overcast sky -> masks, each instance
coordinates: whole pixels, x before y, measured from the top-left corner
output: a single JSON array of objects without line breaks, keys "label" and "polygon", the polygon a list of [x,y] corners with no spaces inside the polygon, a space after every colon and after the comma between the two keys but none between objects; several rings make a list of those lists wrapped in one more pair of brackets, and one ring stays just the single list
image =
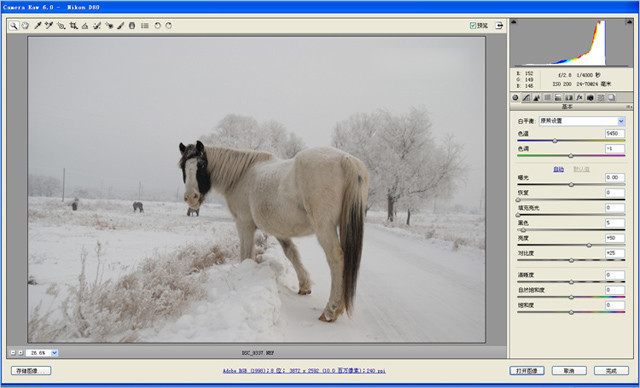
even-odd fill
[{"label": "overcast sky", "polygon": [[334,125],[353,114],[385,109],[398,114],[407,112],[410,107],[427,107],[437,137],[452,133],[464,147],[464,157],[469,167],[467,185],[455,198],[477,207],[484,184],[484,40],[480,38],[384,37],[236,37],[58,38],[29,38],[29,172],[59,177],[64,166],[67,170],[68,184],[129,189],[136,193],[140,180],[145,190],[173,192],[184,186],[177,166],[179,142],[187,144],[210,132],[224,116],[232,113],[254,117],[259,122],[274,119],[303,138],[307,146],[329,145]]}]

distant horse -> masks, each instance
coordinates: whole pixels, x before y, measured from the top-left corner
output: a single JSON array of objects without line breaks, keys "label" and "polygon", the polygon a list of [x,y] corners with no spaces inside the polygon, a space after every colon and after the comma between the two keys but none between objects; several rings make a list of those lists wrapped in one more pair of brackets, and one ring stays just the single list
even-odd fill
[{"label": "distant horse", "polygon": [[199,216],[199,207],[198,209],[194,209],[190,207],[189,207],[187,212],[187,216],[191,216],[194,212],[196,215],[197,216]]},{"label": "distant horse", "polygon": [[79,202],[79,198],[75,197],[77,198],[74,198],[74,200],[71,205],[73,211],[76,211],[78,208]]},{"label": "distant horse", "polygon": [[178,145],[182,156],[179,162],[183,175],[185,190],[184,198],[190,208],[198,209],[211,187],[225,196],[229,209],[235,220],[240,239],[241,259],[254,258],[254,234],[257,228],[276,237],[295,269],[299,282],[299,294],[303,295],[311,293],[311,281],[307,271],[300,261],[299,252],[290,238],[315,234],[326,255],[331,274],[331,288],[329,300],[319,319],[326,322],[333,321],[345,310],[351,313],[362,249],[364,222],[364,213],[367,197],[369,175],[365,166],[360,160],[346,153],[330,147],[308,149],[299,152],[294,159],[280,160],[270,153],[205,146],[199,141],[194,145]]},{"label": "distant horse", "polygon": [[143,203],[141,202],[134,202],[133,205],[133,211],[139,210],[141,214],[143,211]]}]

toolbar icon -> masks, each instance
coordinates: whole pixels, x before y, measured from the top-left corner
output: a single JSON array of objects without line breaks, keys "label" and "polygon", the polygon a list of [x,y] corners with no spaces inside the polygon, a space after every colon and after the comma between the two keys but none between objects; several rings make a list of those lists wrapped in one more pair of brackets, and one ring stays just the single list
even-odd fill
[{"label": "toolbar icon", "polygon": [[11,31],[18,31],[20,28],[20,22],[18,21],[9,21],[8,24],[8,30]]},{"label": "toolbar icon", "polygon": [[109,22],[105,22],[106,26],[110,29],[113,29],[114,27],[114,25],[113,24]]},{"label": "toolbar icon", "polygon": [[125,24],[124,20],[120,25],[118,25],[117,29],[120,30],[123,26]]},{"label": "toolbar icon", "polygon": [[64,30],[66,29],[65,25],[59,22],[58,21],[57,25],[59,29]]}]

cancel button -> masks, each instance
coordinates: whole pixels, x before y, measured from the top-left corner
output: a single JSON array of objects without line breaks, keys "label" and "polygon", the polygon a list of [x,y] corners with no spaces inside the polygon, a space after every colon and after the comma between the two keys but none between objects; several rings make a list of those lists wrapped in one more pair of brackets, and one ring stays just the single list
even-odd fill
[{"label": "cancel button", "polygon": [[585,366],[553,366],[552,369],[552,374],[555,375],[586,375],[587,371],[587,367]]}]

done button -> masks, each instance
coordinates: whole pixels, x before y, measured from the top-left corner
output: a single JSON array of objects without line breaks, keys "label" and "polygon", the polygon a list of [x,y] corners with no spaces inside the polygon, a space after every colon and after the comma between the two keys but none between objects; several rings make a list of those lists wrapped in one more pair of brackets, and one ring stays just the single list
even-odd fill
[{"label": "done button", "polygon": [[629,373],[629,367],[627,366],[596,366],[594,372],[595,375],[628,375]]}]

